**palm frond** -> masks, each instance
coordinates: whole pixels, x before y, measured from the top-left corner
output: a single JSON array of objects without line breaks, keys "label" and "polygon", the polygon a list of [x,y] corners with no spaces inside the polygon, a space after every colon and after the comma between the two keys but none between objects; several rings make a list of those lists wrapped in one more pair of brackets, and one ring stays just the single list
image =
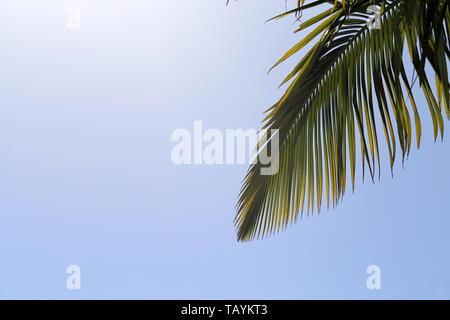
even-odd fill
[{"label": "palm frond", "polygon": [[[278,102],[268,110],[263,129],[278,129],[280,142],[278,174],[268,176],[260,175],[261,163],[253,162],[245,178],[238,202],[235,222],[238,240],[245,241],[266,236],[283,229],[289,224],[297,221],[299,212],[321,210],[322,199],[326,192],[327,207],[334,206],[341,200],[346,188],[346,173],[349,168],[354,189],[358,143],[364,176],[366,164],[372,180],[380,171],[380,152],[379,143],[383,135],[389,152],[391,171],[400,145],[402,160],[409,153],[413,138],[412,121],[416,129],[416,145],[420,147],[421,123],[412,88],[412,83],[408,80],[403,53],[408,50],[410,59],[426,99],[433,122],[435,139],[444,132],[442,108],[450,119],[447,60],[450,56],[450,1],[384,0],[322,1],[318,0],[307,4],[300,0],[297,8],[275,18],[277,18],[331,2],[330,9],[302,23],[298,30],[315,25],[314,30],[283,56],[274,67],[302,49],[314,39],[318,39],[283,82],[290,82],[286,91]],[[375,4],[380,9],[380,28],[371,28],[368,22],[373,18],[369,8]],[[435,73],[435,89],[425,70],[428,64]],[[382,124],[377,126],[375,116],[378,112]],[[266,145],[260,147],[259,152],[267,152]]]}]

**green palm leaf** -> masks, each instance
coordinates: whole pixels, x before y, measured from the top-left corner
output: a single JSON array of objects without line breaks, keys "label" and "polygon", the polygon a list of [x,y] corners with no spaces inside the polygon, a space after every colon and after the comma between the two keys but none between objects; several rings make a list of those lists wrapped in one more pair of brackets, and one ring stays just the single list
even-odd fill
[{"label": "green palm leaf", "polygon": [[[350,1],[313,1],[308,4],[298,0],[298,7],[275,18],[279,18],[330,2],[330,8],[300,25],[299,30],[318,24],[313,31],[283,56],[275,66],[287,59],[314,40],[318,39],[312,48],[305,55],[283,83],[291,81],[286,91],[278,102],[268,110],[263,129],[278,129],[280,142],[278,174],[268,176],[260,175],[261,164],[254,161],[246,175],[237,205],[237,213],[235,220],[238,240],[245,241],[266,236],[285,228],[289,224],[297,221],[299,212],[321,210],[322,198],[326,195],[327,206],[335,206],[341,199],[345,191],[347,166],[350,170],[353,188],[357,158],[361,159],[364,174],[366,164],[372,180],[380,170],[379,142],[383,136],[388,148],[391,170],[394,163],[399,144],[403,160],[409,152],[412,142],[412,121],[416,128],[416,145],[420,147],[421,124],[410,81],[407,77],[405,63],[409,56],[427,102],[433,122],[435,139],[444,132],[442,108],[450,120],[450,100],[447,61],[450,56],[449,44],[450,36],[450,4],[448,0],[440,1],[399,0],[395,1],[354,0]],[[376,4],[380,10],[380,28],[370,28],[371,15],[370,8]],[[428,64],[435,74],[435,89],[425,70]],[[377,127],[375,119],[376,112],[381,117],[381,124]],[[261,144],[258,151],[267,152],[268,145]],[[357,143],[361,154],[357,155]]]}]

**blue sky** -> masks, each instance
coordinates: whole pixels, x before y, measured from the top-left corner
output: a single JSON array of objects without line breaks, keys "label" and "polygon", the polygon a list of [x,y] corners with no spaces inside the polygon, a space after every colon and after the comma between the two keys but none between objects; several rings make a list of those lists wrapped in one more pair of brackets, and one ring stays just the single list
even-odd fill
[{"label": "blue sky", "polygon": [[[175,166],[170,159],[172,131],[179,128],[193,129],[194,120],[201,120],[206,128],[259,128],[263,111],[279,98],[283,90],[276,89],[293,62],[287,63],[266,76],[267,69],[300,37],[292,33],[295,27],[293,19],[264,23],[269,18],[285,9],[284,1],[242,0],[225,8],[225,0],[205,1],[82,0],[62,1],[4,0],[0,6],[1,52],[0,67],[0,237],[0,298],[48,299],[305,299],[330,298],[335,299],[450,298],[449,214],[448,201],[450,143],[446,134],[443,142],[434,143],[428,109],[422,96],[418,99],[423,125],[422,149],[412,151],[403,167],[398,161],[391,180],[386,150],[382,148],[384,163],[381,181],[374,184],[367,180],[361,184],[360,174],[354,195],[349,187],[342,203],[335,209],[307,218],[274,237],[250,243],[237,243],[233,225],[234,207],[246,169],[246,165],[200,166]],[[70,264],[81,267],[81,290],[68,290],[66,269]],[[381,290],[368,290],[366,269],[370,264],[381,267]],[[66,8],[72,4],[81,8],[81,30],[68,30]]]}]

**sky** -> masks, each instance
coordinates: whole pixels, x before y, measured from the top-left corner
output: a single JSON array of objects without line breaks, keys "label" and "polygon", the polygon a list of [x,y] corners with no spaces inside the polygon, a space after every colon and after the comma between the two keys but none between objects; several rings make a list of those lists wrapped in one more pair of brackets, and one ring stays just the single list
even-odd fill
[{"label": "sky", "polygon": [[[171,160],[171,134],[180,127],[193,131],[194,121],[201,121],[206,129],[260,128],[264,110],[277,101],[283,91],[277,87],[296,59],[286,63],[267,75],[268,68],[302,36],[292,32],[296,26],[293,18],[264,23],[268,19],[285,10],[285,1],[242,0],[225,5],[225,0],[38,0],[2,0],[0,4],[0,235],[0,298],[7,299],[450,299],[450,219],[448,201],[450,142],[446,133],[443,141],[434,142],[432,125],[425,100],[421,95],[417,100],[423,125],[421,150],[413,149],[404,165],[398,160],[391,179],[387,150],[382,148],[383,165],[381,180],[373,184],[368,178],[362,184],[360,172],[354,194],[349,185],[343,200],[337,207],[303,219],[276,236],[248,243],[237,243],[233,222],[235,206],[247,165],[175,165]],[[368,290],[366,269],[372,265],[380,266],[380,290]],[[80,267],[81,289],[70,290],[66,284],[69,275],[66,271],[72,264]],[[70,6],[80,9],[79,28],[72,28]]]}]

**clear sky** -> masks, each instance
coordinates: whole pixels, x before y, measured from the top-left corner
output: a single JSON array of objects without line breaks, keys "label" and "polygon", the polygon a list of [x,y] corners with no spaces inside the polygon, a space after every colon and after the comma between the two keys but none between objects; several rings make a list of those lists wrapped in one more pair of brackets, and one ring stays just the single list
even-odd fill
[{"label": "clear sky", "polygon": [[[250,243],[237,243],[233,224],[234,208],[247,165],[175,166],[171,161],[171,133],[178,128],[193,129],[194,120],[201,120],[206,128],[259,128],[263,111],[278,99],[283,91],[276,88],[295,60],[266,75],[267,70],[300,37],[292,33],[295,27],[293,18],[269,23],[265,20],[285,10],[284,0],[240,0],[225,7],[225,0],[39,0],[3,0],[0,5],[0,225],[0,298],[79,299],[107,298],[164,299],[259,299],[352,298],[356,299],[427,298],[450,298],[450,239],[449,180],[450,138],[447,133],[443,142],[434,143],[428,109],[422,96],[418,99],[423,125],[422,149],[412,151],[403,168],[398,161],[391,179],[386,150],[382,148],[384,163],[381,181],[374,184],[367,179],[362,184],[360,174],[354,195],[349,187],[342,203],[336,208],[303,220],[275,237]],[[70,264],[81,267],[81,290],[68,290],[66,269]],[[368,290],[366,269],[370,264],[381,267],[381,290]],[[68,29],[66,10],[71,4],[81,9],[81,29]]]}]

